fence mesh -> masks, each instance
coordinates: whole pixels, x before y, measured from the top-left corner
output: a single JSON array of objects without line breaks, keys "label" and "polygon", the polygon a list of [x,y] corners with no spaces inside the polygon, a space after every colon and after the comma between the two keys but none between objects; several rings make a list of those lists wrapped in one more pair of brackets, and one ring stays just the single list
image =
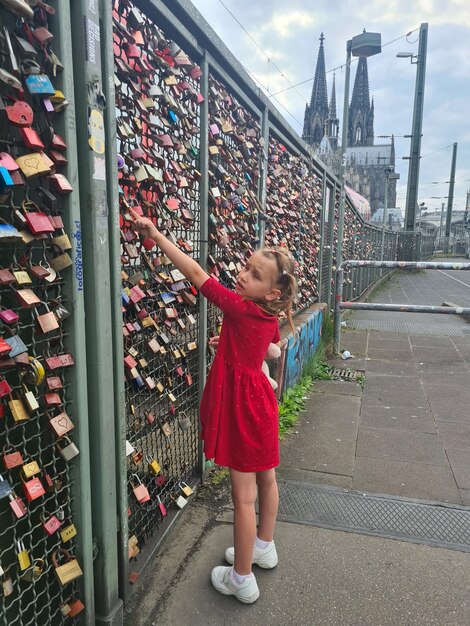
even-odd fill
[{"label": "fence mesh", "polygon": [[71,188],[67,178],[67,146],[56,130],[67,105],[66,94],[59,71],[62,65],[52,49],[58,51],[51,33],[55,30],[54,15],[38,8],[23,20],[6,11],[2,2],[0,21],[3,27],[0,39],[1,66],[10,76],[0,81],[0,100],[3,104],[0,120],[0,452],[0,563],[3,592],[0,596],[0,623],[12,626],[48,626],[66,621],[67,601],[73,597],[77,613],[80,601],[78,560],[77,578],[67,584],[61,584],[55,570],[64,561],[62,549],[76,555],[76,535],[81,529],[71,513],[77,486],[70,478],[70,466],[75,455],[74,430],[79,424],[70,393],[69,371],[75,360],[68,352],[68,333],[73,321],[73,304],[66,297],[73,263],[69,253],[72,247],[62,219],[67,209],[67,196]]},{"label": "fence mesh", "polygon": [[148,539],[166,527],[169,510],[184,507],[198,463],[198,312],[196,290],[157,248],[151,239],[139,237],[133,229],[129,213],[130,208],[150,218],[167,237],[197,260],[200,254],[199,161],[199,108],[202,98],[199,89],[200,68],[140,10],[130,2],[114,1],[114,47],[122,248],[122,287],[125,383],[127,416],[127,458],[129,505],[129,559],[135,558]]}]

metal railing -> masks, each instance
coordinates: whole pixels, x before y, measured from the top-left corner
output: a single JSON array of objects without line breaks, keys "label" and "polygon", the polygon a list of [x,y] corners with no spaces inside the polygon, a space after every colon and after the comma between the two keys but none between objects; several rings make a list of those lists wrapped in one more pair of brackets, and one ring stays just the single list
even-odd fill
[{"label": "metal railing", "polygon": [[340,353],[341,314],[341,310],[364,310],[443,314],[470,315],[470,307],[454,307],[427,305],[398,304],[342,301],[344,285],[344,274],[346,269],[355,268],[362,270],[376,269],[399,270],[470,270],[470,263],[430,262],[354,260],[350,259],[343,262],[336,270],[336,286],[334,320],[334,339],[336,352]]}]

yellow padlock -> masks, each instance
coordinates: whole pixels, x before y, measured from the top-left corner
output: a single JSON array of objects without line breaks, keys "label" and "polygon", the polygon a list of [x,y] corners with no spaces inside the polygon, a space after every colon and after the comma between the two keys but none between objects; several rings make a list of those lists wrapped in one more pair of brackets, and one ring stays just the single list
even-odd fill
[{"label": "yellow padlock", "polygon": [[30,416],[26,408],[21,399],[14,399],[10,393],[10,400],[8,401],[8,405],[11,412],[13,418],[15,422],[19,422],[27,420],[31,417]]},{"label": "yellow padlock", "polygon": [[158,460],[152,459],[150,459],[147,455],[146,459],[148,463],[148,467],[150,471],[152,474],[157,475],[161,472],[161,467],[157,461]]},{"label": "yellow padlock", "polygon": [[41,469],[36,461],[32,461],[28,463],[27,463],[22,467],[21,474],[23,478],[27,479],[32,477],[36,475],[37,474],[41,473]]},{"label": "yellow padlock", "polygon": [[73,523],[72,523],[65,527],[59,532],[61,539],[61,540],[64,544],[77,535],[77,531],[76,528]]},{"label": "yellow padlock", "polygon": [[31,563],[29,555],[25,548],[24,543],[21,539],[17,543],[17,550],[18,548],[17,556],[20,569],[23,571],[27,569],[31,566]]},{"label": "yellow padlock", "polygon": [[182,483],[179,483],[181,491],[186,496],[184,497],[188,497],[194,493],[191,487],[185,483],[184,482],[180,482]]}]

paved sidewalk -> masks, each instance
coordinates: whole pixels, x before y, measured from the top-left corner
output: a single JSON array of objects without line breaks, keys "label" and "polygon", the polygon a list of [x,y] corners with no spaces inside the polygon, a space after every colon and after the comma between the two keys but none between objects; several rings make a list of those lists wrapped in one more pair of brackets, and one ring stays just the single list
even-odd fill
[{"label": "paved sidewalk", "polygon": [[[177,528],[138,584],[139,589],[127,607],[129,625],[226,626],[285,626],[286,622],[298,626],[465,626],[470,623],[470,555],[464,552],[294,523],[278,522],[276,538],[280,561],[275,571],[255,570],[261,594],[255,605],[247,606],[213,591],[209,578],[212,567],[223,563],[223,552],[232,539],[230,496],[216,502],[209,484],[190,503]],[[366,376],[364,388],[352,382],[331,381],[317,382],[296,428],[282,442],[279,482],[290,481],[458,504],[470,504],[470,337],[457,332],[470,324],[453,316],[409,316],[405,320],[453,326],[457,335],[445,336],[365,330],[346,330],[342,335],[342,345],[356,356],[351,361],[333,360],[339,366],[363,370]],[[390,301],[440,304],[446,299],[468,305],[470,289],[446,276],[429,272],[407,275],[392,281],[380,296]],[[388,320],[403,320],[403,314],[362,312],[351,319],[371,319],[386,315]],[[470,284],[470,273],[454,272],[450,274]]]}]

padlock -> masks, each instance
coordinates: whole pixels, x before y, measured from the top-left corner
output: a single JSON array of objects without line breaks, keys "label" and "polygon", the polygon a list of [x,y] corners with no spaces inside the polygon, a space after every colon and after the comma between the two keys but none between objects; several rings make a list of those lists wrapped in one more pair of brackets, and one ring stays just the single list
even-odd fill
[{"label": "padlock", "polygon": [[9,503],[10,507],[17,518],[20,519],[27,513],[27,508],[23,500],[17,496],[17,495],[13,489],[9,497],[10,501]]},{"label": "padlock", "polygon": [[23,484],[23,489],[25,493],[26,499],[30,502],[41,497],[46,493],[40,480],[37,476],[27,481],[22,478]]},{"label": "padlock", "polygon": [[10,484],[7,480],[4,479],[2,475],[0,475],[0,499],[5,498],[10,496],[12,492],[12,488]]},{"label": "padlock", "polygon": [[146,486],[144,485],[136,474],[133,474],[137,480],[137,486],[134,486],[131,479],[132,489],[133,487],[133,492],[138,502],[142,504],[150,500],[150,495]]},{"label": "padlock", "polygon": [[2,584],[3,592],[4,597],[7,597],[13,593],[13,582],[11,577],[6,571],[4,575],[3,576]]},{"label": "padlock", "polygon": [[44,529],[49,536],[52,536],[62,525],[62,523],[55,514],[51,515],[47,520],[43,513],[40,514],[40,519]]},{"label": "padlock", "polygon": [[26,408],[21,399],[14,399],[12,395],[13,394],[9,394],[10,400],[8,401],[8,405],[11,412],[13,418],[15,422],[20,422],[28,420],[30,416]]},{"label": "padlock", "polygon": [[68,601],[70,607],[70,611],[68,615],[70,618],[74,617],[83,611],[85,607],[82,601],[74,596],[72,596]]},{"label": "padlock", "polygon": [[150,472],[154,475],[158,475],[161,471],[161,467],[157,460],[153,459],[149,458],[151,457],[146,456],[146,458]]},{"label": "padlock", "polygon": [[55,445],[58,450],[63,458],[67,461],[69,461],[80,453],[77,447],[70,439],[66,434],[58,439]]},{"label": "padlock", "polygon": [[12,451],[7,451],[6,445],[3,448],[3,462],[6,469],[11,469],[20,465],[24,464],[23,458],[21,453],[13,448]]},{"label": "padlock", "polygon": [[161,500],[160,496],[157,495],[157,500],[159,509],[162,516],[163,517],[167,516],[167,512],[166,508],[164,504]]},{"label": "padlock", "polygon": [[129,559],[136,557],[140,552],[140,550],[138,546],[138,540],[135,534],[134,536],[129,537],[128,542],[128,555]]},{"label": "padlock", "polygon": [[20,473],[20,477],[23,479],[28,479],[40,473],[41,473],[41,469],[36,461],[30,461],[24,464]]},{"label": "padlock", "polygon": [[37,308],[33,309],[36,315],[36,320],[41,330],[44,334],[51,332],[59,328],[59,324],[57,319],[53,312],[49,308],[49,307],[46,303],[42,303],[46,310],[46,313],[38,314]]},{"label": "padlock", "polygon": [[72,421],[65,411],[60,412],[58,415],[51,418],[48,412],[46,410],[46,415],[49,419],[49,423],[56,436],[60,438],[65,435],[73,429],[74,425]]},{"label": "padlock", "polygon": [[69,523],[69,524],[63,527],[62,528],[59,532],[59,533],[62,543],[66,543],[71,540],[71,539],[77,535],[77,530],[74,524],[73,523]]},{"label": "padlock", "polygon": [[24,402],[30,414],[33,413],[39,409],[39,405],[36,398],[31,390],[29,390],[23,383],[23,394]]},{"label": "padlock", "polygon": [[184,411],[180,412],[180,413],[182,417],[179,417],[178,422],[178,424],[181,429],[181,430],[186,431],[190,429],[191,425],[191,421],[190,419]]},{"label": "padlock", "polygon": [[[59,583],[62,587],[82,576],[83,574],[76,558],[63,548],[59,548],[52,553],[52,562],[55,574]],[[67,560],[64,563],[60,564],[59,559],[61,557]]]},{"label": "padlock", "polygon": [[180,482],[179,485],[180,488],[182,492],[185,497],[188,497],[194,493],[191,487],[184,482]]},{"label": "padlock", "polygon": [[37,558],[33,560],[32,566],[28,567],[20,577],[22,581],[28,582],[32,582],[40,577],[44,571],[45,563],[44,559]]},{"label": "padlock", "polygon": [[185,507],[188,501],[181,495],[175,496],[172,495],[172,497],[179,509],[180,508],[181,509]]},{"label": "padlock", "polygon": [[28,569],[31,565],[30,557],[26,549],[22,540],[17,540],[17,557],[19,565],[21,571]]}]

